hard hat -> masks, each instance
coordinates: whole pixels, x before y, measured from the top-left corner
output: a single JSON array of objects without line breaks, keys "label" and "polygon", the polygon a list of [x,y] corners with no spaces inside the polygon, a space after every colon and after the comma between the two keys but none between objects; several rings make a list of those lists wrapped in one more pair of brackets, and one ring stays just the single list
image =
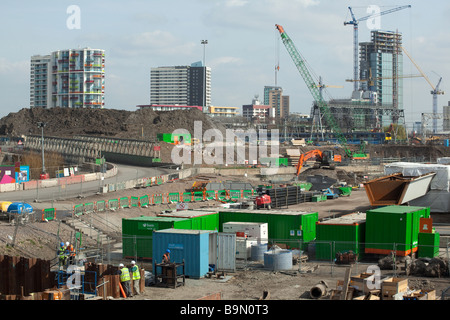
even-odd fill
[{"label": "hard hat", "polygon": [[68,242],[66,242],[66,246],[69,246],[70,243]]},{"label": "hard hat", "polygon": [[121,262],[119,265],[119,269],[121,267],[125,267],[124,266]]},{"label": "hard hat", "polygon": [[131,261],[131,264],[135,264],[135,261]]},{"label": "hard hat", "polygon": [[168,249],[167,248],[166,253],[170,253],[170,250]]},{"label": "hard hat", "polygon": [[60,246],[64,246],[64,242],[62,242],[61,241]]}]

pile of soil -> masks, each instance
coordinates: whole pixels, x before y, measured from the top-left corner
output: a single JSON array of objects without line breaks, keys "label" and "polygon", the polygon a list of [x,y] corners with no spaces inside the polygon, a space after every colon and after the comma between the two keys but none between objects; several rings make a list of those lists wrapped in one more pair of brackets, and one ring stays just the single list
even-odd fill
[{"label": "pile of soil", "polygon": [[194,121],[201,121],[202,134],[209,129],[218,129],[224,132],[224,128],[220,125],[216,124],[200,110],[194,108],[189,110],[163,112],[145,108],[131,111],[113,109],[67,108],[52,108],[48,109],[38,108],[25,108],[15,113],[11,113],[0,119],[0,135],[19,137],[23,135],[41,135],[41,129],[37,127],[37,122],[45,122],[44,135],[48,136],[71,137],[75,135],[87,135],[104,136],[120,138],[156,140],[156,133],[171,133],[177,129],[185,129],[194,135]]},{"label": "pile of soil", "polygon": [[355,173],[337,169],[333,170],[327,169],[319,169],[309,168],[299,174],[299,180],[306,181],[308,176],[319,175],[328,177],[336,180],[340,182],[345,182],[350,185],[356,185],[362,182],[361,177]]}]

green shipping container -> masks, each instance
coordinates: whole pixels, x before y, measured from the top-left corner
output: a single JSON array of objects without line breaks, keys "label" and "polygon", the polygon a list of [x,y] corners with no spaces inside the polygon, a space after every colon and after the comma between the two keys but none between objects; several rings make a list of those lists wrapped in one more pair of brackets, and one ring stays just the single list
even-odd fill
[{"label": "green shipping container", "polygon": [[430,218],[430,208],[426,207],[406,206],[394,206],[387,206],[367,211],[366,216],[366,240],[365,253],[380,254],[389,254],[395,250],[397,255],[401,256],[405,256],[417,251],[418,243],[418,237],[420,225],[420,218]]},{"label": "green shipping container", "polygon": [[433,233],[419,233],[418,238],[418,258],[426,258],[424,257],[430,258],[437,257],[439,254],[440,235],[439,233],[435,233],[433,229]]},{"label": "green shipping container", "polygon": [[196,230],[219,230],[219,213],[216,211],[208,211],[186,210],[182,210],[180,211],[175,211],[167,213],[157,215],[158,217],[179,218],[189,219],[191,221],[191,225],[189,229]]},{"label": "green shipping container", "polygon": [[317,222],[315,247],[316,257],[319,260],[333,260],[338,252],[344,253],[350,251],[357,255],[359,260],[363,259],[364,253],[365,230],[366,224],[366,213],[352,213],[338,218]]},{"label": "green shipping container", "polygon": [[149,216],[141,216],[141,217],[126,219],[122,219],[122,242],[123,258],[152,258],[152,241],[153,231],[172,228],[179,229],[191,229],[192,223],[189,219],[177,218],[169,218]]},{"label": "green shipping container", "polygon": [[224,209],[219,209],[220,219],[220,226],[219,231],[222,232],[223,223],[230,222],[259,222],[268,223],[268,232],[269,242],[273,243],[284,244],[289,248],[299,248],[299,244],[304,251],[309,242],[315,240],[316,236],[316,223],[318,220],[318,212],[300,212],[290,211],[268,210],[260,209],[262,210]]}]

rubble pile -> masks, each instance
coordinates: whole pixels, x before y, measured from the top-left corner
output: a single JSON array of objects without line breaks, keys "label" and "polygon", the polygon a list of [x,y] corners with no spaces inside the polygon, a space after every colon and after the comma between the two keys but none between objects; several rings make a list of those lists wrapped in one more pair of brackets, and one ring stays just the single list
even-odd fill
[{"label": "rubble pile", "polygon": [[199,110],[194,108],[190,110],[165,112],[148,109],[140,109],[132,111],[112,109],[68,108],[52,108],[48,109],[38,108],[24,108],[17,112],[8,114],[0,120],[0,135],[5,135],[19,137],[23,135],[41,135],[41,129],[37,127],[37,122],[46,122],[44,134],[48,136],[73,137],[75,135],[92,135],[134,139],[145,139],[156,140],[156,133],[170,133],[177,129],[185,129],[194,135],[194,121],[200,121],[202,134],[209,129],[218,129],[223,131],[223,127],[214,123],[209,117]]}]

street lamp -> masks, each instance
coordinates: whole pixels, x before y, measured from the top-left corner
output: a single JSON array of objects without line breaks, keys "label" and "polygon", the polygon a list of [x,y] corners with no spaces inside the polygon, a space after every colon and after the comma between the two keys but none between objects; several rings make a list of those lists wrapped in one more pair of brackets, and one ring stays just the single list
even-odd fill
[{"label": "street lamp", "polygon": [[208,40],[201,40],[201,44],[203,45],[203,65],[204,69],[203,82],[203,91],[202,106],[203,112],[205,112],[206,104],[206,69],[205,56],[205,52],[206,44],[208,44]]},{"label": "street lamp", "polygon": [[44,155],[44,135],[43,131],[46,124],[45,122],[38,122],[37,124],[38,128],[41,128],[41,135],[42,153],[42,173],[40,174],[40,178],[41,180],[50,178],[48,173],[46,173]]}]

